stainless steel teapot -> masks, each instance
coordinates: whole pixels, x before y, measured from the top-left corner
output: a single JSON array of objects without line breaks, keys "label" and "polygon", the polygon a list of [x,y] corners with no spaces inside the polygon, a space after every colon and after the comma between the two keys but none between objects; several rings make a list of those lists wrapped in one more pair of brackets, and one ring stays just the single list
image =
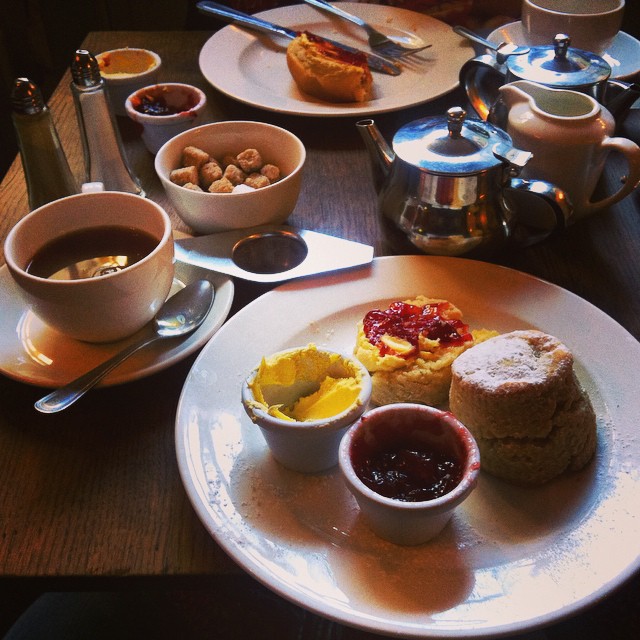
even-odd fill
[{"label": "stainless steel teapot", "polygon": [[[380,213],[398,226],[415,246],[429,254],[455,256],[472,252],[478,254],[490,253],[512,239],[523,245],[541,240],[568,223],[572,212],[565,193],[547,182],[522,180],[516,176],[530,159],[531,153],[514,148],[510,137],[502,130],[478,119],[467,119],[465,109],[453,107],[443,116],[430,117],[414,121],[402,127],[394,136],[392,147],[385,141],[373,120],[360,120],[356,125],[369,151],[374,167]],[[533,198],[533,206],[526,205]],[[538,206],[542,200],[547,206]]]},{"label": "stainless steel teapot", "polygon": [[489,120],[501,127],[505,127],[504,116],[500,109],[498,89],[501,85],[520,80],[532,81],[550,88],[574,90],[590,95],[609,110],[618,125],[623,121],[633,103],[640,97],[640,85],[611,79],[611,67],[604,59],[592,53],[570,47],[570,37],[564,34],[557,34],[552,44],[543,46],[532,46],[519,55],[500,55],[484,54],[467,61],[461,68],[459,75],[460,83],[464,87],[473,108],[482,119]]}]

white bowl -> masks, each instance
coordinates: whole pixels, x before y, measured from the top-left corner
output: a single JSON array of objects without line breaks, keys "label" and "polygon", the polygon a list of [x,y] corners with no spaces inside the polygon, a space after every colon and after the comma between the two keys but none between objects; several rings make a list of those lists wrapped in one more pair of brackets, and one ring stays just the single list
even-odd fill
[{"label": "white bowl", "polygon": [[[226,121],[199,126],[177,135],[162,146],[155,157],[155,169],[171,203],[181,218],[197,233],[210,233],[257,226],[283,223],[294,210],[300,191],[303,167],[306,159],[306,150],[299,138],[286,130],[270,124],[248,121]],[[173,183],[169,178],[171,171],[180,167],[182,150],[188,146],[196,146],[218,160],[227,155],[236,155],[249,148],[257,148],[265,162],[278,166],[283,177],[279,181],[262,188],[240,193],[211,193],[204,191],[194,191]]]},{"label": "white bowl", "polygon": [[101,75],[104,80],[113,111],[117,116],[126,116],[125,102],[129,95],[140,88],[156,83],[161,65],[161,59],[159,55],[152,51],[146,49],[126,47],[102,52],[96,55]]},{"label": "white bowl", "polygon": [[[7,266],[25,301],[44,322],[61,332],[75,339],[91,342],[107,342],[121,339],[136,332],[152,319],[165,301],[173,281],[174,265],[173,239],[170,219],[164,210],[152,201],[136,195],[119,192],[96,192],[74,195],[51,202],[33,211],[19,221],[8,234],[4,247]],[[125,268],[109,268],[106,275],[73,279],[54,279],[29,273],[28,268],[34,257],[49,243],[79,230],[100,228],[104,238],[104,227],[113,226],[142,231],[152,236],[155,246],[145,257]]]},{"label": "white bowl", "polygon": [[[140,88],[126,98],[125,107],[128,117],[142,126],[141,136],[146,147],[151,153],[156,154],[163,144],[178,134],[195,126],[198,122],[206,105],[206,96],[198,87],[180,83],[160,83]],[[169,108],[173,113],[163,114],[154,113],[149,109],[143,110],[146,101]]]},{"label": "white bowl", "polygon": [[[242,403],[251,420],[259,427],[275,459],[290,470],[306,473],[316,473],[335,466],[338,461],[338,450],[341,439],[345,432],[366,409],[371,395],[371,381],[368,371],[357,359],[310,344],[304,347],[290,349],[271,355],[250,373],[242,387]],[[301,398],[306,398],[318,391],[322,382],[327,376],[352,384],[349,391],[342,394],[320,393],[320,402],[328,397],[333,399],[321,408],[314,404],[314,413],[287,415],[280,412],[280,407],[289,407]]]},{"label": "white bowl", "polygon": [[[364,519],[372,531],[381,538],[399,545],[416,545],[425,543],[439,534],[450,519],[456,507],[468,497],[476,485],[480,467],[480,454],[473,435],[450,413],[424,405],[399,403],[377,407],[364,414],[347,432],[340,443],[339,464],[347,486],[357,501]],[[423,485],[425,475],[408,473],[409,480],[405,485],[397,479],[416,463],[414,454],[409,455],[407,464],[399,465],[397,458],[404,456],[406,451],[437,455],[443,452],[454,464],[454,468],[460,476],[456,483],[452,482],[444,489]],[[397,460],[380,462],[380,457],[394,452]],[[407,495],[407,486],[413,491],[414,495]],[[367,476],[376,478],[376,482],[367,481]]]}]

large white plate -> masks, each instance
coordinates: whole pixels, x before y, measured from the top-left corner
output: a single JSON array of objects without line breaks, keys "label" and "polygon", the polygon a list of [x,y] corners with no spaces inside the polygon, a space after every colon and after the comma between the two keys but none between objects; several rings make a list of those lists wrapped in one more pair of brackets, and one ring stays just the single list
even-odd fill
[{"label": "large white plate", "polygon": [[[404,63],[403,74],[394,77],[374,72],[374,95],[370,101],[363,103],[334,104],[315,99],[299,91],[287,68],[285,53],[289,40],[278,36],[270,36],[235,26],[228,26],[215,33],[204,45],[199,56],[200,69],[207,80],[222,93],[247,104],[268,110],[296,115],[321,116],[352,116],[388,112],[428,102],[456,88],[460,68],[474,53],[473,47],[444,23],[423,14],[392,7],[344,2],[344,8],[388,33],[414,32],[433,45],[430,49],[415,55],[411,61]],[[367,41],[359,27],[306,5],[294,5],[266,11],[256,14],[272,22],[299,30],[307,30],[367,50]]]},{"label": "large white plate", "polygon": [[[632,36],[621,31],[616,36],[609,50],[601,56],[612,68],[611,77],[619,80],[630,79],[640,71],[640,42]],[[495,30],[488,36],[488,40],[495,43],[508,42],[521,45],[529,45],[527,36],[521,21],[516,21],[503,26]]]},{"label": "large white plate", "polygon": [[[0,372],[11,378],[36,386],[57,387],[74,379],[139,339],[144,329],[127,339],[106,344],[90,344],[71,339],[44,324],[23,302],[7,267],[3,265],[0,269]],[[104,387],[137,380],[162,370],[185,358],[203,345],[223,323],[232,305],[234,288],[232,280],[227,276],[215,273],[177,261],[171,295],[191,282],[201,278],[209,279],[215,286],[215,296],[212,308],[202,325],[191,335],[184,339],[160,341],[136,353],[102,380],[99,384]]]},{"label": "large white plate", "polygon": [[[285,285],[249,304],[221,328],[196,360],[184,386],[177,414],[176,441],[179,467],[186,490],[201,520],[219,545],[246,571],[279,594],[323,616],[370,631],[408,637],[489,637],[536,628],[573,614],[602,597],[634,572],[640,564],[640,439],[636,436],[640,402],[636,384],[640,374],[640,344],[616,322],[582,299],[558,287],[513,270],[464,259],[418,256],[375,259],[372,267]],[[575,354],[577,374],[590,395],[598,416],[599,437],[596,458],[587,468],[539,488],[517,488],[483,474],[476,492],[456,512],[451,523],[436,540],[417,548],[402,548],[379,540],[366,529],[336,470],[310,477],[287,471],[273,461],[257,428],[245,417],[240,401],[240,382],[264,354],[309,342],[346,351],[353,349],[356,322],[372,307],[421,293],[450,299],[462,309],[471,326],[510,330],[535,327],[561,338]]]}]

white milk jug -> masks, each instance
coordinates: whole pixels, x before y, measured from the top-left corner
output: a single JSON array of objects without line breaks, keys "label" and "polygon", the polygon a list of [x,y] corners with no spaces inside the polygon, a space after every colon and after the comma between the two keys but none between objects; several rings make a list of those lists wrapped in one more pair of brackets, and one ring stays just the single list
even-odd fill
[{"label": "white milk jug", "polygon": [[[615,125],[612,115],[592,97],[575,91],[548,88],[542,85],[527,81],[517,81],[500,87],[501,100],[508,110],[506,130],[518,148],[531,152],[533,156],[522,171],[522,176],[529,179],[538,179],[551,182],[566,192],[570,198],[573,209],[573,221],[591,214],[620,200],[633,191],[640,181],[640,147],[632,141],[625,138],[611,137]],[[613,150],[625,155],[628,166],[628,173],[619,190],[595,202],[591,199],[603,170],[607,156]]]}]

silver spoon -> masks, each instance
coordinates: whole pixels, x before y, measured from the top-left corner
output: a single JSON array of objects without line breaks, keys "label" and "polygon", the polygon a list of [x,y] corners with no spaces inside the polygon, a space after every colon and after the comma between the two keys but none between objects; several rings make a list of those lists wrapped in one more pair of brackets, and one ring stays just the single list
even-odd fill
[{"label": "silver spoon", "polygon": [[503,64],[509,56],[516,55],[521,55],[529,53],[530,48],[526,46],[518,46],[512,43],[503,42],[498,45],[478,35],[464,27],[460,26],[453,26],[454,32],[488,48],[496,52],[496,59],[499,64]]},{"label": "silver spoon", "polygon": [[67,408],[92,388],[108,373],[118,366],[136,351],[160,339],[184,336],[195,330],[207,316],[213,303],[214,295],[213,285],[207,280],[200,280],[190,284],[169,298],[153,320],[153,334],[146,336],[80,377],[40,399],[34,405],[37,410],[43,413],[55,413]]}]

